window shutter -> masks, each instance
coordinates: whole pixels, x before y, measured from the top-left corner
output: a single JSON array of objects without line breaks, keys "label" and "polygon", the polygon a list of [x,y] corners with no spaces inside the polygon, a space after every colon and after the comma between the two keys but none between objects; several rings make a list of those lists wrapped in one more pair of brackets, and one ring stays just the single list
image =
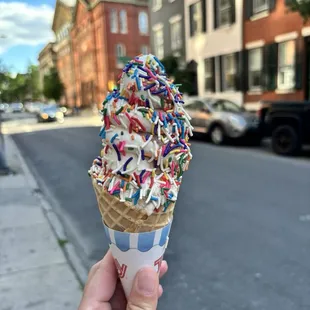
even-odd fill
[{"label": "window shutter", "polygon": [[236,52],[234,56],[235,56],[236,76],[235,74],[235,90],[240,91],[242,90],[242,75],[243,71],[242,64],[242,52]]},{"label": "window shutter", "polygon": [[243,53],[243,57],[242,61],[243,65],[243,76],[242,74],[243,89],[244,91],[248,91],[249,87],[249,61],[248,54],[249,54],[248,50],[244,50]]},{"label": "window shutter", "polygon": [[250,18],[253,14],[253,0],[246,0],[248,1],[244,1],[245,17],[246,19],[250,19]]},{"label": "window shutter", "polygon": [[215,92],[216,92],[216,79],[215,64],[215,57],[213,57],[211,58],[212,74],[212,91]]},{"label": "window shutter", "polygon": [[296,43],[295,64],[295,88],[298,89],[302,89],[303,83],[303,59],[304,55],[302,52],[302,46],[303,41],[297,38]]},{"label": "window shutter", "polygon": [[224,69],[223,56],[219,56],[218,59],[220,74],[220,92],[223,92],[224,90]]},{"label": "window shutter", "polygon": [[213,2],[214,16],[213,14],[214,24],[214,29],[218,28],[218,5],[217,7],[218,3],[218,0],[214,0]]},{"label": "window shutter", "polygon": [[276,1],[277,0],[269,0],[269,11],[271,11],[275,9]]},{"label": "window shutter", "polygon": [[194,34],[194,18],[193,20],[194,12],[194,5],[190,5],[189,7],[190,21],[190,36],[193,36]]},{"label": "window shutter", "polygon": [[235,0],[230,0],[231,7],[231,11],[230,14],[231,12],[230,20],[231,24],[234,24],[236,22],[236,18],[235,9],[236,11],[235,4]]},{"label": "window shutter", "polygon": [[263,77],[265,89],[271,91],[276,89],[277,87],[278,64],[278,44],[276,43],[271,43],[273,44],[266,45],[264,46],[263,55],[264,66],[263,67],[264,77]]},{"label": "window shutter", "polygon": [[205,32],[207,31],[207,21],[206,16],[207,18],[206,5],[206,1],[208,0],[202,0],[202,15],[203,13],[202,18],[203,26],[202,31]]}]

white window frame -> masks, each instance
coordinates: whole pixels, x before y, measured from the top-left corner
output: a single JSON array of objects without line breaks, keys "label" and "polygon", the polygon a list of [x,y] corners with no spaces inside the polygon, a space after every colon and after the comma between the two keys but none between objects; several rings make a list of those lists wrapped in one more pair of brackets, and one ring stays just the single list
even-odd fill
[{"label": "white window frame", "polygon": [[123,9],[122,9],[119,14],[120,22],[120,33],[123,34],[127,34],[128,32],[128,28],[127,15],[127,11]]},{"label": "white window frame", "polygon": [[[217,6],[218,4],[217,14],[216,19],[217,17],[217,24],[219,27],[226,26],[231,24],[231,10],[233,9],[231,3],[232,5],[232,3],[228,1],[228,4],[224,5],[222,4],[222,0],[217,0],[216,3]],[[227,11],[229,15],[229,19],[227,23],[221,23],[221,16],[223,13],[227,13]]]},{"label": "white window frame", "polygon": [[162,0],[151,0],[153,1],[153,5],[152,9],[154,13],[155,12],[161,9],[162,5]]},{"label": "white window frame", "polygon": [[[154,51],[156,56],[160,59],[162,59],[164,56],[164,37],[163,24],[158,24],[153,27],[154,41]],[[158,44],[157,39],[158,39],[156,35],[156,34],[161,33],[161,40],[160,45]]]},{"label": "white window frame", "polygon": [[[231,53],[233,54],[229,54],[223,55],[223,68],[224,80],[223,78],[224,85],[223,90],[226,91],[235,91],[236,87],[235,82],[234,80],[234,86],[232,87],[228,87],[227,82],[226,75],[228,74],[233,75],[235,76],[237,72],[236,63],[235,54]],[[229,70],[227,70],[227,58],[232,56],[233,60],[234,67]]]},{"label": "white window frame", "polygon": [[[295,73],[296,68],[295,67],[296,61],[295,56],[296,58],[296,41],[294,40],[290,40],[279,43],[278,50],[278,72],[277,81],[278,89],[281,90],[289,90],[294,88],[295,86],[296,72]],[[292,54],[293,59],[291,64],[282,63],[281,58],[281,47],[285,45],[292,43],[293,43],[293,56]],[[284,74],[284,77],[283,75],[285,81],[283,83],[281,75]]]},{"label": "white window frame", "polygon": [[141,54],[147,55],[148,53],[149,55],[149,46],[147,45],[142,45],[140,49]]},{"label": "white window frame", "polygon": [[[206,86],[206,80],[211,78],[212,80],[213,76],[212,63],[212,58],[208,58],[204,59],[204,91],[207,92],[212,92],[212,89],[207,89]],[[210,72],[206,70],[206,62],[210,62],[209,67]]]},{"label": "white window frame", "polygon": [[[248,77],[249,91],[261,91],[262,89],[262,85],[258,86],[253,86],[252,83],[252,74],[255,72],[259,72],[261,73],[263,69],[263,49],[260,47],[256,48],[250,49],[248,51]],[[252,68],[254,67],[252,63],[251,65],[251,53],[252,53],[259,51],[260,53],[259,58],[260,56],[258,68]]]},{"label": "white window frame", "polygon": [[[195,36],[195,35],[203,32],[203,21],[202,6],[202,2],[201,0],[197,2],[192,4],[193,5],[197,7],[197,11],[196,12],[193,16],[192,18],[193,18],[194,23],[196,23],[197,27],[195,28],[197,28],[193,35]],[[206,0],[202,0],[204,1]]]},{"label": "white window frame", "polygon": [[[180,50],[182,47],[183,42],[182,37],[182,21],[181,23],[182,18],[181,15],[177,15],[172,17],[169,19],[170,26],[171,44],[171,49],[173,52],[176,51]],[[174,28],[172,27],[175,27],[178,26],[179,35],[177,36],[177,40],[175,41],[174,42],[175,36],[173,33]]]},{"label": "white window frame", "polygon": [[[139,33],[143,35],[148,35],[149,31],[149,23],[148,16],[147,12],[143,11],[139,12],[138,20],[139,32]],[[142,26],[143,22],[145,22],[145,23],[144,27]]]},{"label": "white window frame", "polygon": [[123,68],[123,63],[121,62],[119,62],[119,57],[125,57],[126,55],[126,48],[124,44],[120,43],[117,43],[115,49],[116,47],[116,67],[119,68]]},{"label": "white window frame", "polygon": [[259,14],[263,12],[268,10],[269,8],[269,1],[267,0],[263,0],[266,2],[262,5],[257,5],[258,1],[261,1],[259,0],[252,0],[253,15]]},{"label": "white window frame", "polygon": [[117,10],[115,9],[111,9],[110,12],[110,29],[111,33],[118,33],[118,17]]}]

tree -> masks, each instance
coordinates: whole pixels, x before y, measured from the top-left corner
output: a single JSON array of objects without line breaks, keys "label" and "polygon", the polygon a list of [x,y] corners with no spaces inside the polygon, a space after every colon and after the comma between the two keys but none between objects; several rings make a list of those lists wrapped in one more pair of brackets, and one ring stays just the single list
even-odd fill
[{"label": "tree", "polygon": [[303,19],[305,23],[310,19],[310,0],[286,0],[288,6],[290,11],[299,13]]},{"label": "tree", "polygon": [[60,79],[57,71],[56,68],[52,68],[49,73],[49,74],[44,76],[43,87],[43,93],[46,98],[56,100],[54,101],[59,101],[63,93],[64,89],[64,87]]},{"label": "tree", "polygon": [[181,70],[179,68],[179,63],[178,58],[172,55],[168,56],[167,56],[162,60],[161,61],[165,68],[168,75],[174,78],[174,83],[177,84],[182,84],[181,88],[180,89],[182,93],[186,93],[189,95],[197,95],[197,72],[196,72],[190,68],[192,67],[188,64],[185,69]]},{"label": "tree", "polygon": [[38,66],[31,64],[28,66],[26,80],[28,95],[30,98],[34,100],[38,100],[40,98],[41,92],[39,86],[39,71]]}]

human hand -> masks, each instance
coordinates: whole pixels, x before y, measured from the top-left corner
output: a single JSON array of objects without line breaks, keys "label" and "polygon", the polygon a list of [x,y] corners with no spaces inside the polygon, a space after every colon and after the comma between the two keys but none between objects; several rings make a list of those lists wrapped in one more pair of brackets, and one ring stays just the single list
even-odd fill
[{"label": "human hand", "polygon": [[163,289],[159,282],[159,278],[163,276],[168,271],[168,266],[166,261],[162,261],[159,277],[156,273],[153,268],[149,267],[142,268],[136,275],[131,293],[127,301],[120,281],[117,272],[111,252],[109,250],[104,258],[93,266],[89,273],[88,280],[85,287],[83,296],[78,310],[156,310],[158,299],[163,294]]}]

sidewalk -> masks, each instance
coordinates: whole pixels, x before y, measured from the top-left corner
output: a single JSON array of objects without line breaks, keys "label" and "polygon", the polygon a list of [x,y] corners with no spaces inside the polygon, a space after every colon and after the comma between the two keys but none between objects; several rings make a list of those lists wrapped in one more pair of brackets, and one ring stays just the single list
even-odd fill
[{"label": "sidewalk", "polygon": [[5,176],[0,176],[0,305],[0,310],[21,310],[25,309],[42,310],[76,310],[78,306],[82,293],[80,285],[66,259],[61,247],[65,241],[58,240],[52,229],[46,216],[45,211],[35,193],[36,184],[24,163],[13,141],[9,137],[6,142],[6,156],[9,166],[15,171],[17,175]]}]

